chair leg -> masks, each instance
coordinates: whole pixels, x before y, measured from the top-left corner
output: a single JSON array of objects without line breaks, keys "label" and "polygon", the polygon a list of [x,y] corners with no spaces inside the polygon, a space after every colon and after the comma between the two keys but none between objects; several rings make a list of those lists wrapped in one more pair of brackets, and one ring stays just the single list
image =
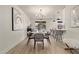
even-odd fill
[{"label": "chair leg", "polygon": [[30,38],[28,38],[27,45],[29,44],[30,40]]},{"label": "chair leg", "polygon": [[58,38],[58,33],[56,36],[56,41],[58,41],[59,37]]},{"label": "chair leg", "polygon": [[36,43],[35,39],[34,42],[34,48],[35,50]]},{"label": "chair leg", "polygon": [[41,42],[43,42],[43,46],[42,49],[44,49],[44,41]]},{"label": "chair leg", "polygon": [[62,40],[62,35],[60,35],[60,40]]},{"label": "chair leg", "polygon": [[48,36],[47,41],[51,44],[49,37]]}]

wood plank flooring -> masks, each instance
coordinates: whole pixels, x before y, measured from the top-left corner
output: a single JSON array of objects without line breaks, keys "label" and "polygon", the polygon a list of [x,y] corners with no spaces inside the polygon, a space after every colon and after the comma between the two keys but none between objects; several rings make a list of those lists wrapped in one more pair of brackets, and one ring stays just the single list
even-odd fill
[{"label": "wood plank flooring", "polygon": [[37,49],[33,49],[34,44],[33,46],[34,42],[32,38],[27,46],[27,38],[20,43],[9,51],[8,50],[7,54],[70,54],[70,52],[69,51],[65,51],[64,48],[65,47],[66,47],[63,43],[58,41],[57,42],[53,39],[54,38],[50,36],[51,45],[50,45],[45,38],[44,43],[44,49],[42,49],[41,44],[42,43],[37,43],[36,48]]}]

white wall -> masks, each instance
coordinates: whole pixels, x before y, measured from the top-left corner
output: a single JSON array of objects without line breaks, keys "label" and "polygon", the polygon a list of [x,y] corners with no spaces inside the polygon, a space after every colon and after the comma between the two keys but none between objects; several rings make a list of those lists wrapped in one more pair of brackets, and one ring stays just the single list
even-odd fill
[{"label": "white wall", "polygon": [[[11,10],[11,6],[0,6],[0,53],[5,53],[9,51],[7,50],[9,50],[21,41],[25,38],[25,31],[12,31],[12,17]],[[26,23],[27,21],[26,26],[28,26],[30,22],[28,18],[26,16]],[[18,8],[18,7],[17,6],[17,8]],[[19,10],[20,10],[20,9],[19,8]]]},{"label": "white wall", "polygon": [[69,42],[73,44],[70,46],[77,46],[79,49],[79,28],[71,28],[71,19],[72,21],[71,16],[71,10],[73,6],[66,6],[65,10],[66,8],[65,13],[65,17],[66,21],[65,19],[66,23],[66,25],[65,23],[67,31],[66,32],[64,35],[64,39],[62,40],[67,41],[71,41]]}]

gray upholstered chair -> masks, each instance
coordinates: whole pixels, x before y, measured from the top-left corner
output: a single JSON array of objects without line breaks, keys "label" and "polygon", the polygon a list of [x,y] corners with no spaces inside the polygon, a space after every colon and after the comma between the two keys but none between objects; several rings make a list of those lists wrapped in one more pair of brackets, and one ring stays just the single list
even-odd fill
[{"label": "gray upholstered chair", "polygon": [[44,35],[41,33],[36,33],[34,36],[34,48],[35,50],[36,42],[42,42],[43,46],[42,47],[44,50]]},{"label": "gray upholstered chair", "polygon": [[28,40],[27,41],[27,46],[29,44],[30,40],[30,39],[34,39],[33,34],[32,32],[27,32],[27,36]]},{"label": "gray upholstered chair", "polygon": [[47,41],[51,44],[50,39],[49,40],[50,33],[48,32],[46,33],[45,34],[44,38],[48,40]]}]

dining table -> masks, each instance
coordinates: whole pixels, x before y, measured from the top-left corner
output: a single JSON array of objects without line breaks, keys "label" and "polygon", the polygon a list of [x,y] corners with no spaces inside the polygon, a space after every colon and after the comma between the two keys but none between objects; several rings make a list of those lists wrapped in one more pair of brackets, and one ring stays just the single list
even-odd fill
[{"label": "dining table", "polygon": [[30,32],[33,34],[28,38],[27,44],[28,46],[28,42],[29,43],[31,39],[34,39],[34,35],[38,33],[42,33],[44,35],[44,39],[48,39],[46,40],[51,44],[49,37],[50,34],[46,34],[49,32],[45,31],[34,31]]}]

